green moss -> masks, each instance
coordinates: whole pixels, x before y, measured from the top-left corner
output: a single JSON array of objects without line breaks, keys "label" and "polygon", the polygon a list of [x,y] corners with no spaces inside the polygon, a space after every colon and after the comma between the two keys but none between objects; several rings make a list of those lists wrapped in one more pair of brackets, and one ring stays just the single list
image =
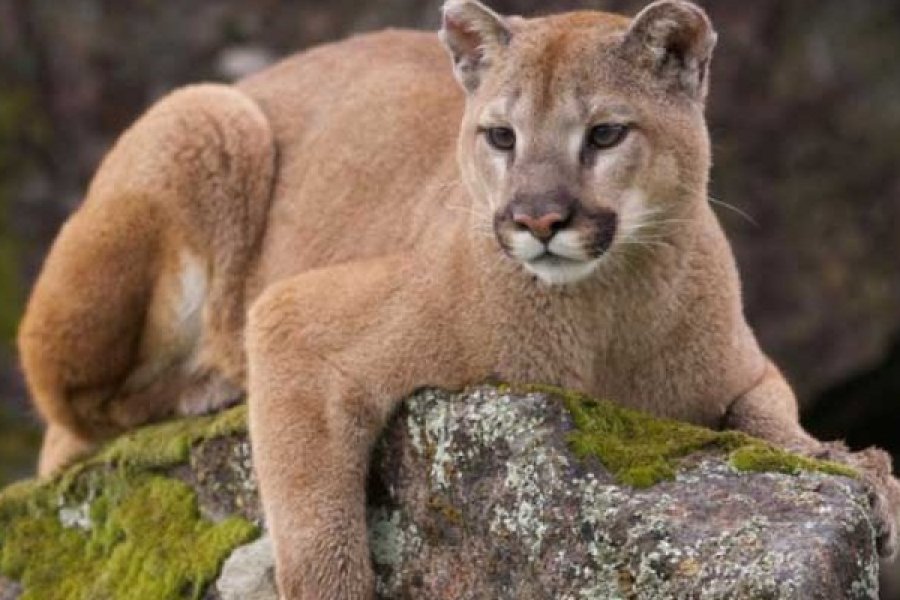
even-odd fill
[{"label": "green moss", "polygon": [[191,447],[201,441],[247,431],[247,407],[243,404],[213,415],[185,419],[148,426],[120,436],[67,474],[68,479],[72,479],[83,471],[101,465],[114,465],[124,470],[137,471],[170,466],[185,463],[188,459]]},{"label": "green moss", "polygon": [[582,458],[592,456],[600,460],[620,483],[639,488],[648,487],[660,481],[673,479],[683,459],[700,450],[716,450],[729,453],[730,465],[741,471],[765,471],[795,474],[804,471],[814,471],[837,475],[856,477],[855,473],[851,468],[831,462],[809,459],[776,448],[763,441],[735,431],[715,431],[681,422],[653,417],[641,412],[624,408],[608,401],[599,401],[583,395],[547,386],[531,386],[526,389],[546,393],[561,399],[572,416],[576,429],[567,437],[574,454]]},{"label": "green moss", "polygon": [[22,600],[121,598],[147,599],[166,598],[200,598],[206,585],[217,573],[221,563],[233,548],[256,536],[256,527],[243,519],[233,518],[214,524],[200,517],[194,492],[182,482],[157,476],[147,476],[130,484],[122,496],[116,499],[119,490],[104,488],[100,496],[87,503],[91,527],[86,531],[76,525],[66,527],[58,515],[49,510],[52,506],[12,521],[0,552],[0,572],[22,583],[25,590]]},{"label": "green moss", "polygon": [[795,474],[805,471],[817,471],[829,474],[850,477],[857,477],[857,473],[852,468],[835,462],[816,460],[793,454],[762,444],[743,446],[732,452],[730,459],[733,466],[741,471],[758,472],[778,472],[790,474]]},{"label": "green moss", "polygon": [[246,430],[246,408],[239,407],[214,416],[195,418],[147,428],[122,437],[55,480],[45,482],[29,481],[16,484],[0,492],[0,574],[23,583],[25,599],[113,599],[199,598],[231,550],[257,536],[257,527],[238,516],[214,523],[200,516],[195,492],[184,482],[161,475],[161,469],[187,462],[191,446],[203,440]]},{"label": "green moss", "polygon": [[0,493],[0,547],[2,547],[7,531],[6,525],[21,516],[27,514],[36,507],[47,506],[48,486],[42,484],[36,480],[19,481],[5,488]]}]

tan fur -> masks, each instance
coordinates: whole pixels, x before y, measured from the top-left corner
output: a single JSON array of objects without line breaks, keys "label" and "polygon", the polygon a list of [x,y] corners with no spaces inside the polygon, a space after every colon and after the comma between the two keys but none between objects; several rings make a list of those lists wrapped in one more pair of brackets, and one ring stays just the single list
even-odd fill
[{"label": "tan fur", "polygon": [[125,133],[102,164],[81,207],[65,224],[50,252],[30,298],[18,337],[21,361],[36,407],[55,431],[42,452],[40,471],[46,474],[95,441],[147,421],[182,412],[193,412],[236,399],[244,385],[245,369],[241,342],[245,316],[244,284],[265,225],[274,166],[274,147],[268,123],[256,105],[243,95],[226,86],[205,85],[186,88],[165,98]]},{"label": "tan fur", "polygon": [[[174,410],[157,397],[170,379],[169,371],[152,371],[161,360],[183,373],[187,350],[171,351],[173,327],[156,301],[173,285],[171,261],[186,246],[214,265],[209,252],[237,256],[251,309],[246,334],[251,435],[266,517],[274,538],[279,586],[285,598],[368,598],[373,592],[365,532],[364,487],[369,450],[398,400],[421,386],[458,387],[490,378],[560,384],[661,415],[715,427],[732,426],[810,454],[834,456],[860,466],[875,488],[882,549],[892,551],[898,487],[882,454],[854,454],[816,442],[801,429],[791,389],[760,350],[743,317],[738,276],[730,248],[706,200],[710,148],[703,116],[708,58],[716,38],[704,13],[689,3],[667,0],[652,5],[633,21],[619,16],[584,12],[532,20],[504,19],[472,1],[450,0],[440,36],[451,52],[460,89],[434,34],[387,31],[301,53],[229,90],[248,131],[222,116],[222,102],[205,99],[180,107],[171,96],[136,124],[102,166],[98,181],[117,165],[114,185],[166,190],[164,205],[143,194],[133,204],[144,225],[125,224],[113,238],[123,248],[107,249],[90,233],[101,227],[124,192],[95,183],[84,206],[62,233],[35,291],[21,337],[24,364],[38,405],[51,423],[95,440],[94,422],[137,421]],[[137,184],[133,173],[204,140],[204,130],[164,124],[150,131],[173,131],[171,139],[129,142],[163,106],[180,123],[194,110],[207,111],[226,143],[236,133],[243,145],[227,146],[230,169],[224,179],[257,217],[266,207],[272,143],[247,98],[259,105],[273,133],[279,162],[260,251],[252,252],[258,221],[210,245],[185,243],[186,234],[208,231],[204,222],[174,219],[179,210],[208,200],[203,182],[223,173],[225,163],[203,162],[207,177],[198,179],[189,160],[158,166],[149,183]],[[213,358],[206,372],[239,386],[240,360],[234,356],[245,297],[225,280],[218,301],[236,311],[228,326],[205,319],[194,351]],[[517,225],[515,210],[543,210],[564,200],[577,208],[549,247],[556,255],[543,263],[529,234]],[[603,122],[628,122],[632,129],[619,145],[599,152],[584,151],[585,130]],[[513,126],[519,145],[512,157],[491,149],[479,127]],[[121,386],[138,372],[148,395],[133,402]],[[125,268],[142,268],[133,285],[109,286]],[[104,309],[125,290],[135,295],[127,311]],[[204,307],[212,313],[217,271],[213,266]],[[598,243],[610,218],[617,224],[610,246]],[[135,353],[149,339],[159,339],[152,352]],[[162,315],[140,329],[141,315]],[[79,268],[97,281],[72,278]],[[150,212],[167,227],[148,225]]]}]

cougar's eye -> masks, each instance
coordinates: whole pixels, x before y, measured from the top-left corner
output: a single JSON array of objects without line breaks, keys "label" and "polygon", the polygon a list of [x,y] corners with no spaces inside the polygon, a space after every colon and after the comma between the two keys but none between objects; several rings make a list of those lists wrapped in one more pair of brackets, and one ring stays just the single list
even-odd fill
[{"label": "cougar's eye", "polygon": [[490,145],[500,151],[508,152],[514,150],[516,139],[515,133],[511,128],[503,127],[491,127],[486,130],[486,136]]},{"label": "cougar's eye", "polygon": [[597,149],[604,149],[612,147],[618,144],[624,139],[627,134],[629,129],[627,125],[621,124],[601,124],[593,127],[589,130],[587,138],[588,144]]}]

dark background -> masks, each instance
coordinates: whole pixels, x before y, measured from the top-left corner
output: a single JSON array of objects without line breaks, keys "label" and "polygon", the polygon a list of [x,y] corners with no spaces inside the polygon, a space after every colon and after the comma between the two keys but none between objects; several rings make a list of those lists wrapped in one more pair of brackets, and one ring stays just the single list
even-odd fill
[{"label": "dark background", "polygon": [[[806,425],[822,437],[846,437],[853,446],[878,444],[900,455],[900,167],[900,3],[875,0],[711,0],[704,3],[720,34],[714,65],[708,118],[714,142],[713,197],[738,207],[752,218],[716,206],[741,265],[748,316],[766,349],[784,369],[802,400]],[[93,170],[115,136],[162,93],[186,82],[229,79],[296,50],[357,32],[390,26],[437,28],[440,2],[411,0],[302,2],[263,0],[200,0],[189,2],[138,0],[0,0],[0,336],[0,483],[31,473],[39,426],[29,409],[17,370],[12,340],[25,297],[49,244],[66,215],[77,206]],[[532,15],[564,8],[599,8],[632,14],[644,3],[621,0],[601,2],[497,0],[489,3],[501,12]]]}]

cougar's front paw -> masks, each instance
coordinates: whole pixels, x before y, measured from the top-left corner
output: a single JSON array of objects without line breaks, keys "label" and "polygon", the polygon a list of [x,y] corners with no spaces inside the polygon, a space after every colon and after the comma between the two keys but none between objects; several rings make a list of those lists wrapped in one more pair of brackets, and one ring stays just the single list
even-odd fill
[{"label": "cougar's front paw", "polygon": [[276,558],[276,577],[281,600],[376,600],[374,578],[370,568],[358,569],[348,562],[334,561],[321,557],[322,564],[315,563],[292,569],[282,566],[284,562]]},{"label": "cougar's front paw", "polygon": [[872,447],[852,455],[856,461],[854,465],[861,473],[871,489],[875,528],[879,552],[883,557],[890,558],[895,557],[900,543],[898,539],[900,524],[900,483],[892,474],[892,462],[890,457],[885,451]]},{"label": "cougar's front paw", "polygon": [[842,443],[828,444],[821,457],[846,464],[857,470],[869,489],[878,551],[882,557],[889,558],[896,556],[900,542],[898,538],[900,526],[900,482],[892,475],[892,461],[890,455],[875,446],[858,452],[849,452]]},{"label": "cougar's front paw", "polygon": [[[375,600],[375,579],[371,566],[361,485],[353,508],[346,504],[346,494],[336,497],[322,486],[318,490],[311,487],[293,491],[291,500],[304,499],[290,512],[293,523],[303,524],[295,529],[283,530],[273,529],[275,556],[275,573],[281,600]],[[327,483],[332,484],[333,475]]]}]

